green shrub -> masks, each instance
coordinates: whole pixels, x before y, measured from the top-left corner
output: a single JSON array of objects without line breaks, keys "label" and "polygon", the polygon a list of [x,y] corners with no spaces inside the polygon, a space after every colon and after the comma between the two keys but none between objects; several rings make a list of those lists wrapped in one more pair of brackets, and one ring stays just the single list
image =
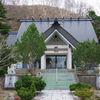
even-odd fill
[{"label": "green shrub", "polygon": [[32,92],[36,91],[36,90],[34,82],[33,81],[30,87],[30,89]]},{"label": "green shrub", "polygon": [[22,86],[22,81],[19,80],[15,82],[15,89],[16,91],[20,89],[23,85]]},{"label": "green shrub", "polygon": [[94,93],[94,91],[87,88],[82,89],[84,88],[81,89],[81,90],[76,89],[75,91],[75,95],[81,98],[81,100],[85,100],[85,98],[90,98]]},{"label": "green shrub", "polygon": [[46,85],[46,84],[43,79],[42,81],[42,78],[44,77],[34,77],[33,80],[37,91],[40,91],[44,89]]},{"label": "green shrub", "polygon": [[26,75],[22,75],[20,76],[21,80],[16,81],[15,84],[15,89],[16,91],[20,89],[22,87],[26,88],[30,88],[30,87],[32,83],[32,75],[24,74]]},{"label": "green shrub", "polygon": [[5,75],[7,73],[5,69],[2,68],[0,71],[0,77]]},{"label": "green shrub", "polygon": [[33,79],[32,75],[24,74],[26,75],[21,75],[20,77],[22,81],[22,87],[26,87],[25,88],[29,87],[29,89],[32,83],[32,79]]},{"label": "green shrub", "polygon": [[17,91],[17,95],[20,96],[21,99],[26,100],[32,100],[36,95],[36,91],[34,83],[34,81],[30,87],[30,89],[28,88],[21,87],[20,90]]},{"label": "green shrub", "polygon": [[91,89],[93,87],[90,85],[85,83],[79,82],[74,84],[73,84],[69,86],[70,90],[71,91],[75,91],[76,89],[81,90],[82,88],[86,88]]},{"label": "green shrub", "polygon": [[87,98],[84,100],[91,100],[93,99]]},{"label": "green shrub", "polygon": [[16,81],[15,84],[15,89],[16,91],[20,89],[22,87],[31,89],[30,88],[30,87],[33,81],[34,81],[35,87],[37,91],[40,91],[44,89],[46,85],[47,84],[43,81],[45,80],[42,80],[42,77],[32,77],[32,75],[24,74],[26,75],[21,75],[20,79],[21,77],[21,80]]}]

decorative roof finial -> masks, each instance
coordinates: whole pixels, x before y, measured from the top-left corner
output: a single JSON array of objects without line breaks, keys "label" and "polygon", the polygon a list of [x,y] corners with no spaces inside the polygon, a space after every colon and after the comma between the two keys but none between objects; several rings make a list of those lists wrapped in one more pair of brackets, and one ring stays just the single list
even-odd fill
[{"label": "decorative roof finial", "polygon": [[40,16],[41,21],[42,19],[42,17]]},{"label": "decorative roof finial", "polygon": [[70,14],[70,19],[72,19],[72,14]]},{"label": "decorative roof finial", "polygon": [[72,17],[69,18],[72,19]]},{"label": "decorative roof finial", "polygon": [[57,17],[55,17],[54,22],[58,23],[58,21]]},{"label": "decorative roof finial", "polygon": [[49,19],[49,16],[47,16],[47,19]]},{"label": "decorative roof finial", "polygon": [[57,16],[54,18],[57,19]]},{"label": "decorative roof finial", "polygon": [[80,17],[80,15],[78,18],[79,21]]},{"label": "decorative roof finial", "polygon": [[32,19],[34,20],[35,19],[32,15]]}]

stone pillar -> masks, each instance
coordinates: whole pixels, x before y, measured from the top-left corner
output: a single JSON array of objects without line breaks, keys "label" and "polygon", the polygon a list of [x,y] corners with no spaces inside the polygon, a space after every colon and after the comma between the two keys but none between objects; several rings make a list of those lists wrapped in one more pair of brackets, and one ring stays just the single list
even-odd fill
[{"label": "stone pillar", "polygon": [[72,69],[72,57],[71,48],[68,48],[68,52],[67,59],[67,67],[68,69]]},{"label": "stone pillar", "polygon": [[18,79],[18,75],[16,74],[5,74],[5,88],[14,88],[15,86],[14,85],[15,83]]},{"label": "stone pillar", "polygon": [[46,55],[43,55],[41,58],[41,69],[46,69]]}]

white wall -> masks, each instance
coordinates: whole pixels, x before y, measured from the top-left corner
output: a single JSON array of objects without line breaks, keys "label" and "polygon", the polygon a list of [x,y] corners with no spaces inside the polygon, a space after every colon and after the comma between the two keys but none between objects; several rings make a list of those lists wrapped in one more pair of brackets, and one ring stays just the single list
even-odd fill
[{"label": "white wall", "polygon": [[72,69],[72,57],[71,48],[68,49],[67,60],[67,67],[68,69]]},{"label": "white wall", "polygon": [[54,38],[47,44],[50,45],[64,45],[64,43],[58,38]]},{"label": "white wall", "polygon": [[46,69],[46,55],[43,55],[41,58],[41,69]]},{"label": "white wall", "polygon": [[[47,45],[47,49],[49,50],[45,51],[45,56],[44,54],[41,58],[41,69],[46,69],[46,55],[66,55],[67,57],[66,65],[68,69],[72,69],[72,57],[71,48],[69,48],[69,45]],[[58,47],[58,52],[54,52],[54,48],[57,47]],[[66,51],[62,51],[65,50],[66,49]],[[60,50],[60,51],[59,52],[59,50]]]}]

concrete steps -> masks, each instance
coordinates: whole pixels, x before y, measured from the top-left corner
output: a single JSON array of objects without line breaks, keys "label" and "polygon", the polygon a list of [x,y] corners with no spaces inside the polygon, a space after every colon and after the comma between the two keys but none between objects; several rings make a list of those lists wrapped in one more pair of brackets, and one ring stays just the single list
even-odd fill
[{"label": "concrete steps", "polygon": [[[56,69],[46,69],[45,72],[48,73],[55,73],[56,71]],[[59,72],[62,73],[64,72],[68,72],[67,69],[57,69],[58,74]]]},{"label": "concrete steps", "polygon": [[75,80],[74,73],[68,73],[67,69],[57,69],[57,81],[56,78],[56,69],[46,69],[46,71],[47,72],[43,73],[43,78],[47,85],[46,85],[45,89],[69,89],[69,85],[75,83],[76,83]]}]

